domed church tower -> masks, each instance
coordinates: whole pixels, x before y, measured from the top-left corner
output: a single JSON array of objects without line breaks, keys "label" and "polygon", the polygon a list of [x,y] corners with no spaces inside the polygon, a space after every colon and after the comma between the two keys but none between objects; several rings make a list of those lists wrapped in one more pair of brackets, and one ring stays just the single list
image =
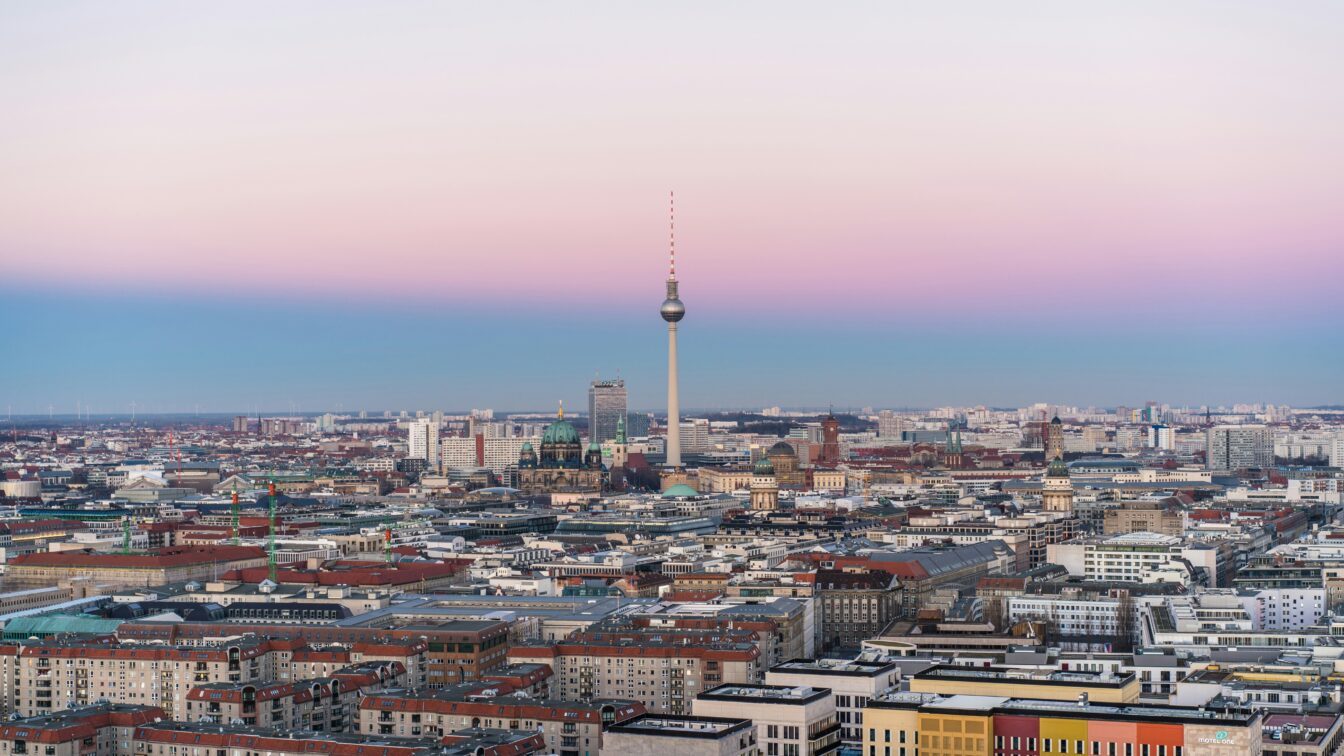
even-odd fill
[{"label": "domed church tower", "polygon": [[1068,468],[1061,458],[1057,457],[1051,462],[1046,471],[1042,483],[1042,506],[1045,511],[1071,513],[1073,508],[1074,489]]},{"label": "domed church tower", "polygon": [[750,488],[750,505],[752,510],[759,511],[773,511],[778,509],[779,487],[776,479],[774,466],[768,457],[763,457],[754,465]]},{"label": "domed church tower", "polygon": [[547,426],[543,432],[541,443],[539,466],[543,468],[579,468],[583,466],[582,444],[578,432],[573,425],[564,419],[563,405],[561,402],[556,421]]},{"label": "domed church tower", "polygon": [[540,445],[540,453],[534,463],[527,460],[531,450],[525,447],[520,455],[518,487],[527,494],[566,492],[580,492],[593,493],[601,491],[604,472],[602,468],[600,447],[585,460],[584,447],[578,432],[573,425],[564,419],[563,403],[560,405],[556,420],[544,429]]}]

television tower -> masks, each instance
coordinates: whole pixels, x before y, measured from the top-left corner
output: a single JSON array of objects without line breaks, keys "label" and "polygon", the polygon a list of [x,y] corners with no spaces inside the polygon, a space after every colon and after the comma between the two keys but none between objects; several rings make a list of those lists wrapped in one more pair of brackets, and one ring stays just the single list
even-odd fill
[{"label": "television tower", "polygon": [[667,406],[668,424],[666,438],[666,464],[670,469],[681,468],[681,457],[677,357],[677,323],[685,316],[685,307],[678,296],[678,283],[675,273],[675,232],[674,193],[669,194],[669,274],[666,284],[666,297],[660,308],[660,315],[668,323],[668,387]]}]

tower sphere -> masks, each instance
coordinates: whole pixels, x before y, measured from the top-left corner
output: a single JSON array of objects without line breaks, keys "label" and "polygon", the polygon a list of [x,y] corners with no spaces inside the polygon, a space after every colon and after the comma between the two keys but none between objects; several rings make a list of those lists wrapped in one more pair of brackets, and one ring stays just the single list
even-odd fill
[{"label": "tower sphere", "polygon": [[668,322],[677,322],[683,319],[686,310],[684,305],[678,298],[670,297],[663,302],[660,308],[660,314],[663,319]]}]

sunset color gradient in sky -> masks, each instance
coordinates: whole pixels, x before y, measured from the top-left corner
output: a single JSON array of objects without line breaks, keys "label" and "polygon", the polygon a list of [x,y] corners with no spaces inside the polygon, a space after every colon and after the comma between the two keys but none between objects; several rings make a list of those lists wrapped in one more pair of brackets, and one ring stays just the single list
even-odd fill
[{"label": "sunset color gradient in sky", "polygon": [[[1343,401],[1344,137],[1344,5],[1326,2],[722,3],[322,2],[278,3],[25,3],[0,6],[0,315],[14,360],[0,387],[0,401],[34,409],[86,401],[114,408],[152,396],[165,408],[311,407],[548,407],[557,393],[576,402],[593,370],[629,377],[634,405],[661,407],[661,280],[665,274],[666,192],[677,190],[679,271],[688,312],[682,335],[684,404],[866,404]],[[53,371],[56,354],[74,360],[97,355],[85,369]],[[545,371],[527,359],[530,348],[549,358]]]}]

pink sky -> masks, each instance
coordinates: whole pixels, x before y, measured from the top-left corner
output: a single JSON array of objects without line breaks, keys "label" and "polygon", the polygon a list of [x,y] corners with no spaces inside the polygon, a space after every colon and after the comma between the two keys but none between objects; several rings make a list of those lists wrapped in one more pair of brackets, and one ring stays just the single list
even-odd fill
[{"label": "pink sky", "polygon": [[486,296],[493,285],[535,296],[605,287],[614,299],[647,296],[664,271],[666,192],[678,191],[680,269],[689,299],[770,307],[821,293],[851,312],[890,303],[932,305],[954,291],[963,308],[992,312],[1005,297],[1043,303],[1187,302],[1192,282],[1200,294],[1190,310],[1235,311],[1249,302],[1301,309],[1314,295],[1334,302],[1344,236],[1344,97],[1341,6],[1322,3],[951,3],[928,7],[859,3],[827,7],[771,2],[733,4],[321,3],[219,5],[206,12],[173,4],[37,4],[0,8],[0,271],[8,281],[81,286],[243,286],[321,294],[381,289],[389,296]]}]

